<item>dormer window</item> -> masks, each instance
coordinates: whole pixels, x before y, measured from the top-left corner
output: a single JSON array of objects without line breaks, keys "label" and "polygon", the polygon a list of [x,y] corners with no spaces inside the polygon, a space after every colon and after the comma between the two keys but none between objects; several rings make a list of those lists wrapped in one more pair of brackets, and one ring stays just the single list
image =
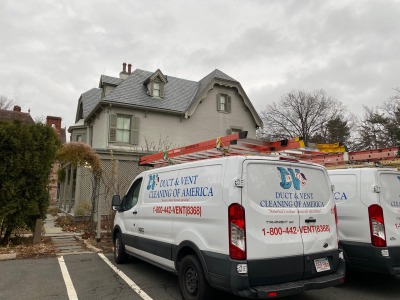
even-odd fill
[{"label": "dormer window", "polygon": [[155,97],[160,97],[161,93],[160,84],[159,82],[153,82],[153,88],[152,95]]},{"label": "dormer window", "polygon": [[159,70],[158,70],[150,76],[144,83],[147,87],[147,94],[153,97],[162,98],[164,98],[164,88],[168,81],[167,82],[167,77],[163,75],[163,73]]}]

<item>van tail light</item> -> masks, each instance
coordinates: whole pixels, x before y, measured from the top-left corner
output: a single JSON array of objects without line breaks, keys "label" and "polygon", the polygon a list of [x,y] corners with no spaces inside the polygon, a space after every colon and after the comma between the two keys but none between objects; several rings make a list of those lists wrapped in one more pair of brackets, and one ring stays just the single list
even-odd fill
[{"label": "van tail light", "polygon": [[371,241],[373,246],[380,247],[386,247],[386,239],[384,222],[383,211],[381,207],[381,206],[375,204],[368,207],[369,217],[370,227]]},{"label": "van tail light", "polygon": [[247,256],[246,249],[246,244],[245,221],[245,211],[243,207],[236,203],[229,206],[229,218],[228,222],[229,226],[229,251],[231,259],[241,260],[245,260]]}]

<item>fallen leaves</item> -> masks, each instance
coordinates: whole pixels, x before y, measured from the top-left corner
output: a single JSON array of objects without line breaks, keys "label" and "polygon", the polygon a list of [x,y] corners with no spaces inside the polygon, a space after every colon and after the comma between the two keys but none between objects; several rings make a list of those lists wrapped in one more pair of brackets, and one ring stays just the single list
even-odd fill
[{"label": "fallen leaves", "polygon": [[9,244],[4,246],[0,246],[0,254],[4,254],[15,253],[17,254],[17,259],[22,258],[37,258],[52,257],[56,255],[57,251],[52,243],[50,238],[46,237],[42,238],[41,243],[33,245],[33,237],[28,237],[18,236],[12,238],[9,243]]}]

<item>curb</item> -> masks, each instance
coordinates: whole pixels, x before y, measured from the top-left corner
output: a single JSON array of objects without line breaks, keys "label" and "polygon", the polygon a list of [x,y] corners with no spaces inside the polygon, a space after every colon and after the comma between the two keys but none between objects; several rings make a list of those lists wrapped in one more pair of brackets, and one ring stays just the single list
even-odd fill
[{"label": "curb", "polygon": [[96,247],[90,244],[88,240],[84,239],[83,240],[84,242],[86,247],[92,251],[98,253],[103,252],[103,250]]},{"label": "curb", "polygon": [[8,254],[0,254],[0,261],[10,260],[14,260],[16,259],[16,255],[18,254],[14,253],[10,253]]}]

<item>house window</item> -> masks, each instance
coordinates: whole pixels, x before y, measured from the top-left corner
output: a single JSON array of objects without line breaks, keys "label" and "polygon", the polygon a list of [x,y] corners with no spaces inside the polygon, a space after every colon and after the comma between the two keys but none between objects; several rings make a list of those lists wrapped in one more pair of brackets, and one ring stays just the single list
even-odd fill
[{"label": "house window", "polygon": [[239,133],[244,130],[242,129],[244,128],[239,127],[235,127],[231,126],[228,130],[227,128],[226,135],[230,135],[235,133]]},{"label": "house window", "polygon": [[109,142],[125,144],[132,144],[137,145],[139,141],[139,118],[132,116],[128,115],[116,114],[110,114],[110,119]]},{"label": "house window", "polygon": [[217,97],[217,110],[220,112],[230,113],[231,111],[231,97],[225,94],[218,94]]},{"label": "house window", "polygon": [[130,133],[131,121],[131,117],[127,116],[118,115],[117,117],[116,134],[116,140],[117,142],[128,143],[130,142]]},{"label": "house window", "polygon": [[154,82],[153,85],[153,90],[152,95],[155,97],[160,97],[161,93],[160,84],[159,82]]},{"label": "house window", "polygon": [[72,141],[78,142],[82,142],[86,143],[86,134],[82,133],[77,133],[79,134],[73,134],[71,140]]}]

